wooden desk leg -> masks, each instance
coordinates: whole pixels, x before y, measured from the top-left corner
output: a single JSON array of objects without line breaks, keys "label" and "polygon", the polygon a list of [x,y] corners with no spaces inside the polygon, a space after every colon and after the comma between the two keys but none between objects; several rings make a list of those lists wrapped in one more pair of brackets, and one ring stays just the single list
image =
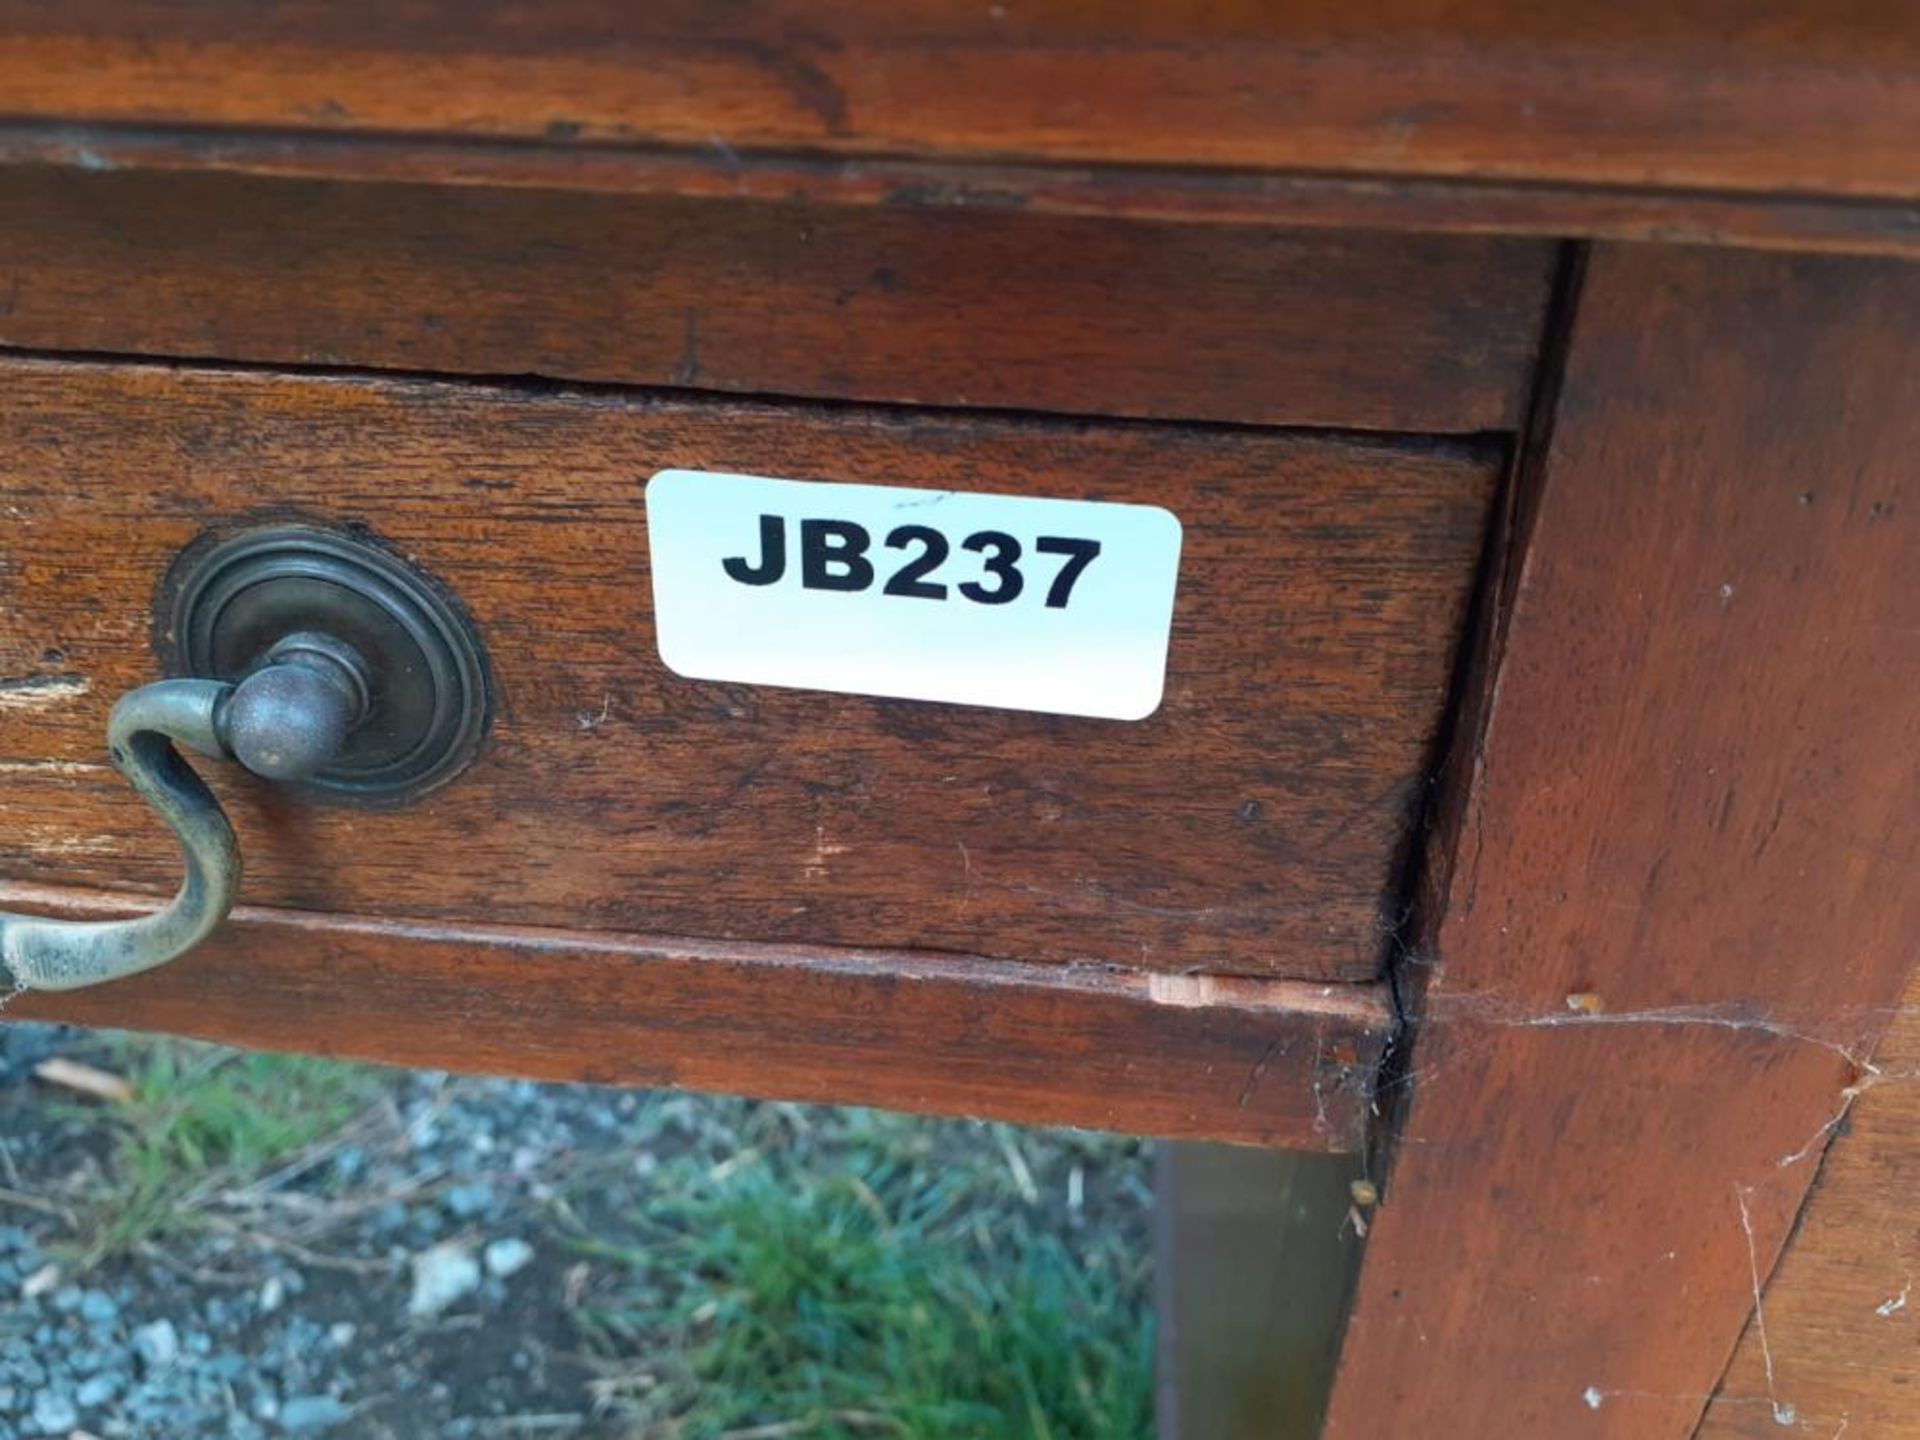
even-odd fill
[{"label": "wooden desk leg", "polygon": [[[1694,1430],[1787,1234],[1846,1096],[1902,994],[1920,932],[1920,383],[1920,265],[1620,245],[1596,250],[1584,275],[1519,579],[1506,596],[1493,680],[1464,736],[1466,773],[1439,929],[1418,1012],[1402,1132],[1364,1266],[1326,1428],[1334,1436],[1686,1436]],[[1782,1433],[1835,1433],[1778,1392],[1765,1398]]]},{"label": "wooden desk leg", "polygon": [[1186,1143],[1159,1146],[1155,1194],[1158,1338],[1158,1440],[1306,1440],[1319,1432],[1359,1258],[1360,1237],[1350,1218],[1351,1184],[1364,1173],[1363,1158]]}]

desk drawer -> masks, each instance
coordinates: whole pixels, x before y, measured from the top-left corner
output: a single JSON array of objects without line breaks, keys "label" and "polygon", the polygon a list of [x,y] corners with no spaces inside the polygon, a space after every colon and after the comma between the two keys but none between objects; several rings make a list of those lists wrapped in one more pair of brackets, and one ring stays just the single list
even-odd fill
[{"label": "desk drawer", "polygon": [[[364,528],[420,563],[460,597],[487,639],[497,690],[492,736],[473,769],[417,806],[394,814],[316,809],[215,766],[247,855],[246,900],[271,907],[743,940],[955,951],[1034,962],[1101,961],[1149,969],[1358,980],[1378,973],[1387,897],[1439,719],[1500,457],[1496,445],[583,393],[399,380],[17,361],[0,368],[0,575],[8,614],[0,632],[0,817],[11,879],[161,892],[177,879],[172,849],[102,757],[102,719],[116,694],[152,677],[155,597],[174,555],[207,532],[277,517]],[[1165,505],[1186,532],[1164,703],[1148,720],[1127,723],[697,682],[664,669],[654,639],[643,488],[649,475],[667,467]]]}]

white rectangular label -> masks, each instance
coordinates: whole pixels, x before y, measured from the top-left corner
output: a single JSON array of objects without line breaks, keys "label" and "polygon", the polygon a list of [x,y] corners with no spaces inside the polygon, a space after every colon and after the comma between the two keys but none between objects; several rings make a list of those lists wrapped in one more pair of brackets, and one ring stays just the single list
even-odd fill
[{"label": "white rectangular label", "polygon": [[1161,701],[1182,534],[1180,521],[1166,509],[1146,505],[1001,496],[864,484],[833,484],[684,470],[664,470],[651,477],[646,498],[658,644],[665,665],[685,677],[1126,720],[1145,719]]}]

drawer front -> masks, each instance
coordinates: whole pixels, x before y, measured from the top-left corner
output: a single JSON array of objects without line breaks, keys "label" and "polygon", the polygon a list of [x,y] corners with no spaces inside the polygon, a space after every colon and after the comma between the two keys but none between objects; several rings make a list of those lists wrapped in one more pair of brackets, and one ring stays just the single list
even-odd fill
[{"label": "drawer front", "polygon": [[[0,501],[6,507],[0,636],[0,811],[14,880],[160,890],[176,879],[168,843],[103,761],[101,726],[114,695],[152,676],[154,599],[173,556],[209,531],[275,517],[363,527],[432,571],[460,597],[487,638],[499,693],[490,743],[469,773],[416,807],[391,814],[315,809],[216,766],[247,855],[246,900],[279,907],[734,939],[960,951],[1021,960],[1337,979],[1372,977],[1382,957],[1382,915],[1437,726],[1500,458],[1495,447],[1247,431],[579,394],[425,382],[16,361],[0,369]],[[656,470],[676,468],[1164,505],[1183,521],[1185,537],[1164,704],[1146,721],[1124,723],[688,681],[662,667],[654,640],[643,485]]]}]

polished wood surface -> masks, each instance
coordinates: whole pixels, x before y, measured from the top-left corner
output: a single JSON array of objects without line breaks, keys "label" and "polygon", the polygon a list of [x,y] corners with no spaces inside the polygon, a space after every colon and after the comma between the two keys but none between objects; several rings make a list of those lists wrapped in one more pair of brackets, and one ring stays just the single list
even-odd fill
[{"label": "polished wood surface", "polygon": [[1848,1097],[1843,1094],[1831,1118],[1833,1136],[1788,1247],[1766,1285],[1760,1315],[1752,1318],[1706,1412],[1700,1440],[1734,1440],[1781,1435],[1783,1413],[1793,1416],[1791,1433],[1837,1434],[1900,1440],[1920,1438],[1920,977],[1901,999],[1890,1028]]},{"label": "polished wood surface", "polygon": [[[1392,1018],[1384,987],[1156,975],[1099,967],[1036,967],[970,956],[712,943],[586,931],[407,922],[243,908],[204,946],[165,967],[106,987],[14,998],[4,1017],[162,1031],[248,1046],[535,1079],[717,1091],[1325,1151],[1357,1148],[1368,1122],[1371,1079]],[[127,914],[129,898],[0,884],[0,906],[81,915]]]},{"label": "polished wood surface", "polygon": [[403,184],[349,184],[218,175],[116,174],[36,167],[0,171],[0,344],[44,349],[558,378],[829,398],[1426,432],[1513,429],[1535,357],[1556,247],[1533,241],[1102,221],[1078,217]]},{"label": "polished wood surface", "polygon": [[437,185],[456,187],[809,203],[818,206],[944,211],[996,211],[1143,221],[1571,239],[1580,237],[1783,250],[1920,257],[1920,207],[1909,201],[1806,194],[1622,188],[1590,184],[1177,169],[1119,162],[1074,164],[720,151],[661,146],[603,147],[360,133],[226,131],[180,126],[127,126],[39,123],[0,119],[0,167],[44,166],[90,174],[117,171]]},{"label": "polished wood surface", "polygon": [[1920,924],[1920,771],[1920,646],[1920,511],[1912,456],[1920,451],[1920,272],[1897,263],[1821,261],[1623,247],[1599,249],[1585,275],[1516,585],[1502,597],[1504,642],[1481,721],[1461,734],[1469,781],[1438,949],[1415,954],[1407,978],[1428,977],[1399,1094],[1404,1125],[1368,1252],[1328,1424],[1333,1436],[1433,1433],[1653,1437],[1691,1434],[1810,1184],[1829,1122],[1907,983]]},{"label": "polished wood surface", "polygon": [[[1402,852],[1430,759],[1501,446],[736,403],[449,384],[15,360],[0,367],[0,574],[8,604],[0,667],[18,691],[0,710],[3,873],[48,883],[171,889],[178,860],[102,754],[102,724],[114,696],[156,674],[148,636],[155,592],[175,555],[206,530],[288,513],[361,526],[415,558],[462,598],[489,643],[500,697],[490,746],[470,773],[415,807],[388,816],[321,809],[222,770],[249,868],[245,898],[278,907],[770,941],[936,949],[1028,960],[1355,980],[1379,974]],[[666,467],[1158,503],[1179,514],[1186,532],[1165,703],[1148,721],[1121,723],[688,681],[661,666],[654,637],[642,486]]]},{"label": "polished wood surface", "polygon": [[480,7],[444,0],[365,6],[225,0],[186,6],[155,0],[9,0],[0,7],[0,94],[14,117],[360,132],[432,132],[562,143],[666,142],[721,151],[797,150],[1180,165],[1917,198],[1920,187],[1920,23],[1909,0],[1629,0],[1580,7],[1509,0],[1351,0],[981,3],[772,0],[724,6],[690,0],[635,6],[608,0],[517,0]]}]

